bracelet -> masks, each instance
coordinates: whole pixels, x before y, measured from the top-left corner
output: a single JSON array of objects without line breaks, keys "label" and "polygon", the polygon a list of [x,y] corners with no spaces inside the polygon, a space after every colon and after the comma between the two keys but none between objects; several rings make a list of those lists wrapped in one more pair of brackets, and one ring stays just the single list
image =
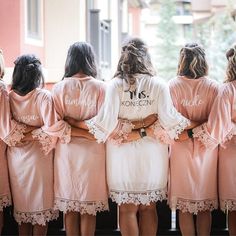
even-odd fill
[{"label": "bracelet", "polygon": [[193,138],[193,130],[192,129],[188,129],[187,132],[189,138]]},{"label": "bracelet", "polygon": [[142,127],[145,128],[146,127],[145,124],[144,120],[142,118]]},{"label": "bracelet", "polygon": [[142,139],[144,137],[147,136],[147,134],[145,128],[141,128],[140,130],[139,128],[139,134]]}]

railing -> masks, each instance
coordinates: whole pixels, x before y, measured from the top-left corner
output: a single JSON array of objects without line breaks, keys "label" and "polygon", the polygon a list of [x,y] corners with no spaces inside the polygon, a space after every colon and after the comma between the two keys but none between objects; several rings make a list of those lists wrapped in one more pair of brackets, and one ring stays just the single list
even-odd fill
[{"label": "railing", "polygon": [[[110,211],[106,212],[98,213],[97,218],[96,235],[120,235],[120,230],[119,232],[118,226],[117,205],[109,200]],[[180,233],[178,221],[178,216],[176,213],[176,217],[177,218],[173,219],[171,212],[168,206],[165,201],[157,204],[158,218],[158,231],[157,235],[181,235]],[[226,228],[226,215],[219,210],[217,210],[212,212],[212,230],[211,235],[228,235],[228,232]],[[12,214],[12,210],[13,209],[9,208],[4,211],[5,222],[3,231],[3,235],[11,235],[13,236],[18,234],[17,229],[17,224],[14,219]],[[63,215],[64,214],[60,213],[60,217],[55,221],[49,223],[48,235],[65,235],[63,220]],[[172,220],[176,221],[176,227],[173,227]]]}]

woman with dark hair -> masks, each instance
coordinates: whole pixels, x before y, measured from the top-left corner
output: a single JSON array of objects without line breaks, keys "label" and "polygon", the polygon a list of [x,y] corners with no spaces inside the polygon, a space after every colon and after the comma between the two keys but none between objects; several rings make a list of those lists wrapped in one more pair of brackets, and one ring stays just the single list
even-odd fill
[{"label": "woman with dark hair", "polygon": [[[179,142],[175,142],[171,145],[170,166],[170,177],[169,200],[169,204],[172,210],[179,210],[179,217],[180,227],[182,235],[195,235],[195,229],[198,235],[210,235],[211,225],[211,215],[210,211],[217,209],[218,204],[217,197],[217,156],[218,152],[217,148],[211,149],[202,147],[201,140],[205,141],[201,126],[194,129],[190,129],[181,134],[187,136],[186,140]],[[216,82],[206,78],[208,71],[208,66],[206,61],[204,49],[197,44],[186,44],[180,51],[180,55],[178,67],[178,77],[170,81],[170,90],[173,102],[177,110],[183,115],[189,119],[201,124],[208,120],[214,100],[218,92],[218,86]],[[196,220],[196,230],[193,215],[197,215]],[[210,142],[207,145],[209,148]]]},{"label": "woman with dark hair", "polygon": [[52,97],[48,91],[39,88],[44,82],[41,66],[41,62],[33,55],[22,55],[15,60],[15,65],[13,73],[12,85],[9,97],[11,109],[14,119],[27,125],[35,128],[32,132],[32,137],[30,135],[17,146],[8,148],[8,162],[11,188],[14,206],[14,216],[19,226],[19,235],[46,235],[47,231],[47,223],[52,220],[58,218],[58,212],[53,209],[53,202],[54,198],[53,189],[53,149],[58,138],[50,136],[52,135],[60,137],[65,142],[69,142],[70,136],[70,126],[63,121],[57,121],[56,112],[53,105]]},{"label": "woman with dark hair", "polygon": [[[188,126],[189,121],[178,113],[173,106],[170,96],[168,88],[161,80],[156,78],[146,44],[141,39],[135,38],[131,38],[122,46],[122,52],[114,78],[108,83],[104,104],[97,116],[86,122],[91,131],[99,142],[106,142],[107,152],[107,177],[110,196],[119,206],[119,214],[121,233],[124,236],[135,235],[156,235],[157,229],[157,221],[156,202],[160,200],[166,199],[166,192],[168,172],[168,144],[162,142],[167,142],[174,138],[178,138],[178,134]],[[152,114],[158,114],[158,119],[152,127],[146,128],[145,117]],[[134,121],[141,123],[141,128],[135,131],[136,125],[130,122]],[[137,213],[139,213],[139,220],[137,220]],[[137,140],[135,141],[127,142],[131,140]]]},{"label": "woman with dark hair", "polygon": [[0,109],[0,162],[0,236],[2,231],[3,225],[3,209],[6,207],[11,205],[11,196],[9,184],[8,171],[6,151],[6,144],[10,145],[14,145],[20,141],[24,137],[23,133],[26,132],[26,127],[23,125],[14,121],[11,115],[8,95],[6,87],[2,81],[4,74],[4,70],[5,70],[3,54],[0,49],[0,100],[1,104]]},{"label": "woman with dark hair", "polygon": [[[80,137],[71,136],[71,142],[67,144],[58,143],[56,148],[54,165],[55,171],[55,181],[54,185],[55,193],[55,208],[65,213],[65,223],[67,235],[83,235],[81,236],[95,235],[96,217],[97,212],[108,210],[108,199],[105,169],[105,148],[104,144],[99,144],[95,141],[94,137],[85,130],[81,130]],[[53,96],[56,110],[60,119],[73,118],[78,121],[82,121],[94,117],[98,112],[103,102],[105,89],[104,83],[96,79],[97,72],[94,53],[90,44],[83,42],[77,42],[70,46],[67,56],[63,80],[57,83],[53,88]]]},{"label": "woman with dark hair", "polygon": [[235,45],[227,51],[226,55],[228,62],[226,73],[226,78],[225,82],[221,87],[218,95],[215,101],[207,123],[195,129],[194,132],[201,132],[203,137],[201,140],[206,147],[214,148],[219,143],[221,144],[219,148],[218,177],[218,187],[220,206],[221,210],[225,212],[228,211],[228,226],[230,235],[236,235],[236,190],[235,186],[236,180],[236,148],[235,144],[236,140],[236,128],[235,130],[236,116],[235,104],[236,98],[236,47]]}]

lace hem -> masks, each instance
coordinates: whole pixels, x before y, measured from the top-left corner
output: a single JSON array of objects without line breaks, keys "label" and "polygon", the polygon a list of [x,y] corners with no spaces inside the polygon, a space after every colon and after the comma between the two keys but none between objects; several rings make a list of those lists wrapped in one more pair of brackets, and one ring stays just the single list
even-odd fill
[{"label": "lace hem", "polygon": [[0,196],[0,211],[3,211],[3,207],[4,208],[11,205],[12,201],[11,203],[11,197],[8,195],[4,195],[6,196]]},{"label": "lace hem", "polygon": [[197,127],[193,129],[193,137],[198,139],[199,141],[203,143],[205,147],[213,149],[214,148],[215,148],[218,144],[217,140],[213,139],[209,134],[207,130],[206,123],[204,123],[204,124]]},{"label": "lace hem", "polygon": [[154,133],[155,138],[161,142],[167,144],[171,144],[173,140],[169,137],[168,133],[163,129],[158,121],[157,121],[152,125],[150,126],[152,129]]},{"label": "lace hem", "polygon": [[183,212],[188,212],[192,214],[196,214],[201,211],[211,211],[218,208],[218,202],[216,199],[198,200],[199,201],[184,199],[176,198],[178,199],[171,200],[169,205],[172,210],[176,210],[177,209]]},{"label": "lace hem", "polygon": [[43,148],[41,148],[44,153],[44,154],[48,154],[53,148],[54,147],[53,142],[53,138],[42,130],[41,128],[37,129],[32,131],[32,136],[33,138],[38,140],[41,143],[42,147]]},{"label": "lace hem", "polygon": [[156,189],[158,190],[153,190],[142,192],[130,192],[124,191],[110,190],[110,195],[111,199],[119,205],[127,203],[131,203],[137,205],[141,204],[144,205],[148,205],[152,202],[155,202],[165,200],[167,197],[167,193],[166,189]]},{"label": "lace hem", "polygon": [[98,143],[105,143],[106,140],[108,136],[108,133],[101,127],[96,124],[93,120],[94,119],[92,119],[85,121],[85,122],[88,128],[90,133],[93,134],[96,139]]},{"label": "lace hem", "polygon": [[61,143],[68,144],[66,143],[70,143],[71,139],[71,126],[69,125],[67,125],[63,134],[61,138],[60,136],[60,139]]},{"label": "lace hem", "polygon": [[24,137],[24,132],[26,129],[26,125],[22,124],[20,124],[14,121],[15,122],[15,126],[11,133],[3,140],[8,146],[16,146],[16,145],[21,143],[21,141]]},{"label": "lace hem", "polygon": [[232,199],[228,199],[226,200],[220,199],[220,207],[222,211],[227,211],[225,210],[232,211],[236,211],[236,200]]},{"label": "lace hem", "polygon": [[22,222],[23,223],[30,223],[33,225],[35,225],[36,224],[45,226],[47,222],[57,219],[59,216],[59,212],[51,209],[46,210],[37,212],[14,212],[14,216],[16,221],[20,226]]},{"label": "lace hem", "polygon": [[184,118],[182,118],[181,122],[177,125],[169,130],[167,130],[167,132],[170,138],[173,139],[178,139],[178,135],[182,133],[186,127],[190,125],[190,121],[188,119]]},{"label": "lace hem", "polygon": [[112,134],[110,138],[109,139],[111,142],[117,145],[119,145],[125,140],[127,140],[129,132],[130,133],[131,133],[134,126],[131,121],[127,120],[120,120],[115,130]]},{"label": "lace hem", "polygon": [[55,199],[54,208],[64,212],[64,213],[71,212],[79,212],[82,214],[96,215],[97,212],[106,211],[108,211],[109,210],[108,201],[102,201],[96,202],[92,201],[88,202],[82,202],[74,200],[65,199],[59,198],[57,198]]}]

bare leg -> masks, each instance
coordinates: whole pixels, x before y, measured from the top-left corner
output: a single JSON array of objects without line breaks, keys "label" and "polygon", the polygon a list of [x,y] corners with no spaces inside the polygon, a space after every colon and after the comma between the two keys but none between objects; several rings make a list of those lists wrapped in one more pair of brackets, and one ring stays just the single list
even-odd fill
[{"label": "bare leg", "polygon": [[47,223],[46,226],[44,226],[36,224],[36,225],[33,226],[33,236],[45,236],[47,235],[47,231],[48,225]]},{"label": "bare leg", "polygon": [[69,212],[65,214],[65,221],[66,235],[69,236],[78,236],[79,234],[79,213],[77,212]]},{"label": "bare leg", "polygon": [[232,236],[236,235],[236,211],[229,211],[228,214],[228,223],[229,231],[229,235]]},{"label": "bare leg", "polygon": [[121,204],[119,207],[119,216],[120,214],[119,222],[122,236],[138,236],[139,234],[137,218],[138,206],[136,206],[133,204]]},{"label": "bare leg", "polygon": [[205,236],[210,235],[211,229],[211,219],[212,221],[211,212],[209,211],[202,211],[204,212],[199,212],[197,215],[197,219],[196,223],[197,229],[197,235],[203,235]]},{"label": "bare leg", "polygon": [[80,225],[81,229],[80,233],[81,231],[81,236],[93,236],[95,234],[96,222],[96,216],[87,214],[84,214],[79,217],[81,218]]},{"label": "bare leg", "polygon": [[3,211],[1,211],[0,214],[0,236],[3,228],[3,222],[4,224],[3,219]]},{"label": "bare leg", "polygon": [[156,236],[158,223],[158,219],[156,209],[156,205],[155,203],[151,203],[151,204],[147,206],[145,205],[140,205],[139,208],[139,228],[140,230],[139,235],[142,236]]},{"label": "bare leg", "polygon": [[31,236],[32,234],[32,228],[33,228],[32,224],[28,223],[21,223],[23,224],[19,225],[19,236]]},{"label": "bare leg", "polygon": [[195,229],[193,216],[192,214],[187,212],[185,213],[181,212],[180,210],[179,213],[179,221],[181,232],[183,236],[194,236],[195,234]]}]

